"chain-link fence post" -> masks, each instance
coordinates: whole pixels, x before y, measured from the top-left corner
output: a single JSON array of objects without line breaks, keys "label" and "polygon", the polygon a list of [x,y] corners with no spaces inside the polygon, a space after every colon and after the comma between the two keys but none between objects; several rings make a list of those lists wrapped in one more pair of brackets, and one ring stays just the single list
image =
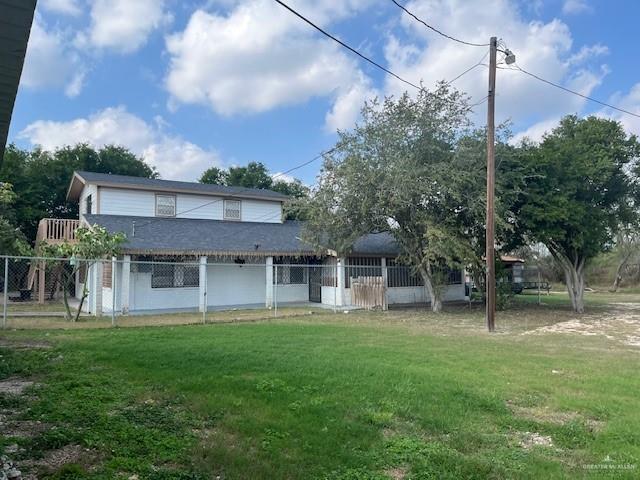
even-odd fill
[{"label": "chain-link fence post", "polygon": [[335,315],[337,312],[337,300],[338,278],[338,267],[337,260],[333,267],[334,269],[334,273],[333,278],[334,282],[333,289],[333,311]]},{"label": "chain-link fence post", "polygon": [[277,304],[278,283],[278,265],[276,264],[274,268],[275,269],[274,276],[274,317],[277,317],[278,303]]},{"label": "chain-link fence post", "polygon": [[206,324],[207,319],[208,299],[208,262],[207,257],[201,257],[201,267],[204,271],[203,278],[203,306],[202,310],[203,318],[203,324]]},{"label": "chain-link fence post", "polygon": [[2,329],[6,328],[7,324],[7,319],[8,297],[8,265],[9,267],[8,257],[5,257],[4,262],[4,273],[3,296],[3,318]]},{"label": "chain-link fence post", "polygon": [[111,260],[111,286],[112,300],[111,298],[112,303],[111,314],[111,323],[112,327],[116,327],[116,287],[117,289],[116,280],[117,264],[116,259],[114,255]]}]

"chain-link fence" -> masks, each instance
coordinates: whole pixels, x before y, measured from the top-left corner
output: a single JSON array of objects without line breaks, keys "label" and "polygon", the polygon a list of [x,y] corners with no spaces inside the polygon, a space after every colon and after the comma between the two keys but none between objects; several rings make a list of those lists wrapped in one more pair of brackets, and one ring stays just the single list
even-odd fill
[{"label": "chain-link fence", "polygon": [[[96,260],[32,257],[0,257],[3,326],[14,328],[47,326],[108,325],[170,323],[204,323],[222,318],[260,318],[285,315],[290,309],[320,308],[331,311],[356,308],[385,309],[390,305],[417,304],[430,302],[422,278],[410,267],[396,263],[394,259],[353,257],[344,259],[335,258],[257,257],[252,259],[240,257],[152,257],[139,255]],[[440,276],[444,301],[464,301],[467,295],[461,271],[443,269]]]}]

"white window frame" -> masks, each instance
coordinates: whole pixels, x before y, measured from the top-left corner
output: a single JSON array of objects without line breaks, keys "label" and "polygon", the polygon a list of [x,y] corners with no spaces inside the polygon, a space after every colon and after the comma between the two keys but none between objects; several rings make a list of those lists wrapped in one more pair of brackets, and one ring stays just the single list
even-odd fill
[{"label": "white window frame", "polygon": [[[155,194],[155,215],[158,217],[176,217],[177,202],[176,195],[168,194]],[[173,201],[173,214],[167,214],[159,213],[158,206],[158,200],[161,198],[171,198]]]},{"label": "white window frame", "polygon": [[[225,220],[236,221],[241,221],[242,217],[242,204],[241,200],[237,199],[224,199],[223,206],[223,219]],[[227,206],[228,202],[232,202],[237,203],[238,207],[237,209],[238,213],[237,217],[228,216],[227,213]]]}]

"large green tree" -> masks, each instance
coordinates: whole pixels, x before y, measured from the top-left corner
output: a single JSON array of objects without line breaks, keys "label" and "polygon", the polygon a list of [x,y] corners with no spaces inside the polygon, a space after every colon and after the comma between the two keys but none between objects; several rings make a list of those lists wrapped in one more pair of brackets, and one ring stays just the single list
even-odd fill
[{"label": "large green tree", "polygon": [[128,150],[118,146],[106,146],[98,150],[86,144],[79,144],[73,147],[65,147],[51,152],[37,148],[32,151],[22,150],[10,144],[5,151],[4,162],[0,171],[0,181],[8,182],[13,185],[16,196],[13,207],[18,225],[30,241],[34,241],[39,220],[44,217],[65,218],[78,218],[78,205],[66,201],[67,190],[74,171],[79,170],[154,178],[158,176],[155,170]]},{"label": "large green tree", "polygon": [[300,200],[306,198],[310,191],[299,179],[279,179],[278,175],[272,176],[265,165],[260,162],[251,162],[246,166],[231,167],[227,170],[214,166],[204,171],[199,180],[200,183],[263,189],[269,189],[291,197],[284,207],[285,219],[294,219],[301,220],[306,218]]},{"label": "large green tree", "polygon": [[31,253],[31,250],[25,236],[16,225],[16,221],[15,210],[11,207],[15,201],[16,196],[12,188],[11,184],[0,182],[0,254],[5,255],[27,255]]},{"label": "large green tree", "polygon": [[621,225],[632,223],[637,213],[633,201],[634,185],[630,172],[640,153],[640,145],[635,136],[628,136],[621,124],[615,121],[594,117],[580,119],[575,116],[567,116],[561,120],[559,126],[546,136],[529,157],[531,169],[534,173],[527,182],[527,195],[520,208],[520,220],[528,231],[532,241],[543,243],[563,270],[567,288],[575,312],[584,312],[585,267],[590,260],[610,247]]},{"label": "large green tree", "polygon": [[401,247],[403,257],[422,278],[434,311],[440,311],[442,304],[443,267],[460,261],[453,246],[463,241],[457,230],[450,227],[449,217],[456,216],[460,201],[450,193],[450,176],[456,173],[451,169],[456,142],[467,125],[468,103],[463,95],[442,84],[434,91],[422,90],[415,99],[406,94],[396,99],[388,98],[381,102],[366,103],[362,111],[362,119],[353,130],[339,132],[339,140],[335,148],[325,159],[318,187],[313,191],[305,238],[318,246],[335,250],[347,255],[357,237],[370,232],[389,232]]},{"label": "large green tree", "polygon": [[[462,136],[455,145],[455,151],[450,167],[450,175],[446,187],[449,194],[457,205],[456,213],[442,220],[465,241],[456,243],[459,249],[458,256],[464,259],[468,270],[479,290],[484,293],[486,264],[484,259],[486,246],[486,175],[487,141],[486,129],[476,129]],[[531,148],[527,145],[515,146],[510,144],[511,133],[507,125],[501,125],[497,130],[495,150],[496,161],[495,232],[497,254],[507,253],[521,246],[525,241],[523,228],[519,220],[519,208],[525,195],[526,183],[531,173],[526,158],[530,153]]]}]

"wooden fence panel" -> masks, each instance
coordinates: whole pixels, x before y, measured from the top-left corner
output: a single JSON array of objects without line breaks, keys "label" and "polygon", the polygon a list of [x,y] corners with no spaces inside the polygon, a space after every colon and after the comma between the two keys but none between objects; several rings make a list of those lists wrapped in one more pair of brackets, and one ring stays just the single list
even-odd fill
[{"label": "wooden fence panel", "polygon": [[352,302],[355,306],[368,309],[379,308],[387,310],[386,295],[386,287],[382,276],[359,276],[350,278]]}]

